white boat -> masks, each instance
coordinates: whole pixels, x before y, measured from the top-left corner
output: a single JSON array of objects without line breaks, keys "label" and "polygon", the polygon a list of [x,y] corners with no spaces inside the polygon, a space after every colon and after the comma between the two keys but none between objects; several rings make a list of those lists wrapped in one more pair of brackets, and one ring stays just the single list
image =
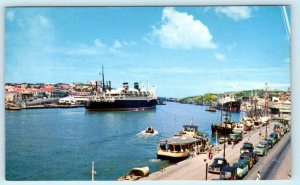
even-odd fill
[{"label": "white boat", "polygon": [[159,142],[157,150],[157,158],[160,159],[178,160],[182,160],[188,158],[192,152],[193,152],[197,142],[201,140],[198,139],[190,136],[184,135],[175,135],[175,136],[163,139]]},{"label": "white boat", "polygon": [[144,166],[146,167],[134,168],[132,169],[126,174],[117,179],[119,181],[126,181],[124,180],[134,181],[146,176],[149,175],[150,170],[148,166]]}]

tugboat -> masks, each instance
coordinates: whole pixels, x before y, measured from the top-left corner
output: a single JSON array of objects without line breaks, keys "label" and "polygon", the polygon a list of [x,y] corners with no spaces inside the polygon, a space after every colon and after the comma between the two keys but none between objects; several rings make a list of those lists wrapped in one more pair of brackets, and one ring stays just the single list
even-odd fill
[{"label": "tugboat", "polygon": [[155,95],[155,88],[149,88],[145,89],[139,87],[139,83],[137,82],[134,83],[134,88],[132,89],[129,88],[128,82],[123,82],[123,88],[115,89],[111,88],[111,82],[109,81],[105,83],[104,76],[103,65],[102,68],[102,82],[98,85],[97,81],[94,89],[93,94],[86,103],[85,108],[88,111],[126,111],[130,110],[135,111],[153,109],[155,109],[157,104],[157,99]]}]

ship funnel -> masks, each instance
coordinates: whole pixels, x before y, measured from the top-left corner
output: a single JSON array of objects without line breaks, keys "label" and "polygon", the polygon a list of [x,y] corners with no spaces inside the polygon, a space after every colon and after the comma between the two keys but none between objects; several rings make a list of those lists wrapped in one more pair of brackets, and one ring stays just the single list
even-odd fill
[{"label": "ship funnel", "polygon": [[129,86],[128,87],[128,82],[124,82],[123,84],[123,88],[124,90],[128,90]]},{"label": "ship funnel", "polygon": [[134,89],[139,90],[141,90],[139,88],[139,84],[140,83],[136,82],[134,84]]}]

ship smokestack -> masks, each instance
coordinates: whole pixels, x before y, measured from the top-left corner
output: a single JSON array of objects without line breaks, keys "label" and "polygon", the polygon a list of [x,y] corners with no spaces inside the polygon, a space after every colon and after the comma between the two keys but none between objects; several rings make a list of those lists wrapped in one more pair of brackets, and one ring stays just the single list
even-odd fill
[{"label": "ship smokestack", "polygon": [[123,85],[123,89],[127,91],[129,87],[128,84],[128,82],[124,82]]},{"label": "ship smokestack", "polygon": [[140,83],[136,82],[134,84],[134,89],[139,90],[141,90],[139,88],[139,84]]}]

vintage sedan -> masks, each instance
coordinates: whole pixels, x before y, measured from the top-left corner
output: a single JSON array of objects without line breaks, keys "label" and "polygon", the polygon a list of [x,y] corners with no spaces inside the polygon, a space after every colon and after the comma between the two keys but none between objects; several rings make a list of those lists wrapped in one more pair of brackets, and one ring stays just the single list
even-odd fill
[{"label": "vintage sedan", "polygon": [[226,159],[219,157],[217,159],[216,157],[211,165],[209,165],[208,170],[211,173],[220,173],[222,167],[227,166],[229,166],[229,164]]},{"label": "vintage sedan", "polygon": [[271,148],[276,144],[276,140],[274,138],[270,137],[268,137],[267,140],[270,146],[270,143],[272,147]]},{"label": "vintage sedan", "polygon": [[250,153],[243,153],[242,155],[241,153],[239,160],[243,160],[247,161],[248,167],[250,170],[252,168],[255,163],[254,158],[253,157],[248,154]]},{"label": "vintage sedan", "polygon": [[236,178],[237,173],[237,169],[233,166],[225,166],[221,168],[220,175],[219,179],[222,180],[235,180]]},{"label": "vintage sedan", "polygon": [[260,144],[259,144],[255,146],[254,151],[258,156],[264,156],[267,152],[267,151],[265,147],[266,146],[264,146]]},{"label": "vintage sedan", "polygon": [[252,143],[249,142],[245,142],[241,148],[240,151],[241,154],[247,152],[245,153],[252,152],[254,148]]},{"label": "vintage sedan", "polygon": [[246,174],[247,176],[248,170],[249,172],[248,161],[246,160],[239,160],[239,161],[233,164],[233,166],[237,169],[236,172],[237,170],[237,175],[236,175],[238,179],[242,179]]},{"label": "vintage sedan", "polygon": [[267,141],[264,140],[259,143],[259,144],[264,146],[267,152],[269,149],[269,145]]},{"label": "vintage sedan", "polygon": [[280,140],[280,137],[278,133],[276,132],[272,132],[270,135],[270,137],[275,139],[276,143]]}]

